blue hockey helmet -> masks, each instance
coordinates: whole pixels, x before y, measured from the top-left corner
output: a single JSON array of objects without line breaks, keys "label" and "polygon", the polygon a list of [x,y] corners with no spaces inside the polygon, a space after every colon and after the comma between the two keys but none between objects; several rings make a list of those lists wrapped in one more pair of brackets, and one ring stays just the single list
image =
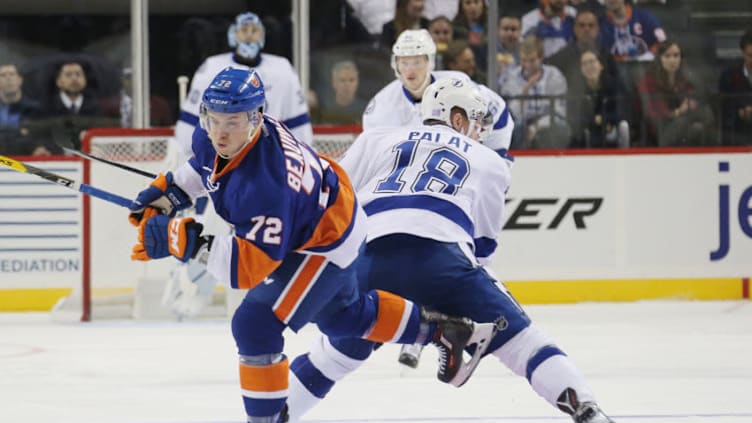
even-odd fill
[{"label": "blue hockey helmet", "polygon": [[207,118],[207,112],[229,113],[247,112],[249,121],[256,125],[260,122],[262,112],[265,105],[265,93],[263,84],[256,71],[227,67],[218,73],[211,82],[208,88],[204,91],[200,108],[200,121],[202,128],[208,129]]},{"label": "blue hockey helmet", "polygon": [[202,105],[206,110],[224,113],[233,113],[247,111],[255,111],[265,105],[265,92],[263,84],[256,71],[227,67],[216,75],[202,96]]},{"label": "blue hockey helmet", "polygon": [[[263,48],[265,44],[265,29],[261,20],[255,13],[249,12],[245,12],[236,16],[234,23],[228,27],[227,36],[229,46],[234,49],[242,57],[249,59],[255,59]],[[237,32],[244,29],[243,26],[248,26],[248,32],[246,32],[248,40],[238,40]]]}]

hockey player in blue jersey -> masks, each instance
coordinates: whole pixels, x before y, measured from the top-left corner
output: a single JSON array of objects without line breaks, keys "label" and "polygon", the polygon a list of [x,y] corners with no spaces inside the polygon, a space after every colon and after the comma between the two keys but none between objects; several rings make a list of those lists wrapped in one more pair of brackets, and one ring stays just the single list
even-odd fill
[{"label": "hockey player in blue jersey", "polygon": [[[138,225],[139,242],[132,251],[134,260],[149,260],[173,256],[182,261],[194,258],[204,262],[212,276],[234,288],[249,290],[232,318],[232,331],[238,348],[240,381],[245,409],[249,423],[275,423],[285,420],[284,410],[288,389],[288,360],[283,351],[283,331],[287,326],[295,332],[308,322],[315,322],[322,332],[333,338],[358,337],[380,342],[436,344],[441,357],[439,375],[449,381],[466,380],[480,357],[464,362],[461,350],[473,343],[482,351],[496,328],[491,324],[475,324],[468,320],[425,310],[399,296],[378,290],[361,293],[356,280],[356,266],[365,238],[365,214],[358,204],[347,175],[337,163],[315,153],[308,145],[297,140],[282,123],[262,113],[265,102],[264,86],[255,71],[227,68],[218,73],[202,96],[200,127],[193,134],[193,156],[172,173],[162,174],[134,200],[130,220]],[[196,197],[210,195],[217,214],[234,227],[233,235],[202,236],[202,226],[189,217],[174,217],[176,211],[189,205]]]},{"label": "hockey player in blue jersey", "polygon": [[[228,46],[233,50],[206,58],[193,75],[188,96],[181,105],[181,112],[175,128],[176,149],[170,149],[177,154],[172,160],[176,162],[187,159],[192,153],[192,136],[199,123],[199,111],[203,93],[217,73],[227,67],[256,71],[265,84],[265,94],[268,101],[265,109],[266,113],[281,121],[299,141],[312,144],[313,136],[308,107],[296,71],[285,57],[264,52],[266,30],[259,16],[251,12],[237,14],[227,31]],[[204,271],[201,264],[191,261],[186,264],[179,264],[174,267],[163,297],[163,304],[180,319],[197,315],[209,303],[217,281]],[[205,200],[199,200],[195,206],[196,218],[211,232],[230,231],[216,215],[211,207],[207,208]]]},{"label": "hockey player in blue jersey", "polygon": [[[367,289],[384,289],[448,314],[468,316],[478,322],[498,322],[499,328],[486,352],[499,360],[518,375],[526,377],[533,389],[549,403],[570,415],[576,423],[614,423],[597,406],[593,394],[575,365],[553,340],[534,324],[504,286],[484,269],[497,245],[506,193],[510,180],[510,163],[477,141],[483,128],[482,119],[487,107],[483,96],[473,83],[463,79],[438,79],[425,90],[421,106],[424,125],[368,130],[359,135],[340,163],[351,176],[352,183],[368,217],[368,240],[364,257],[357,263],[359,278]],[[358,368],[372,352],[373,343],[359,339],[334,339],[322,336],[308,354],[296,358],[291,365],[289,407],[291,422],[296,421],[326,395],[337,382]]]}]

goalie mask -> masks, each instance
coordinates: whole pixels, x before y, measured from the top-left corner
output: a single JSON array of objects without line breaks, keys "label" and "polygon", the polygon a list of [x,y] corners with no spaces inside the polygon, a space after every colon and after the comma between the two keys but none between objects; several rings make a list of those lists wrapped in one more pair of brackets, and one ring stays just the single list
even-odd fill
[{"label": "goalie mask", "polygon": [[255,59],[263,48],[265,43],[265,29],[259,17],[255,13],[247,12],[238,15],[235,19],[235,21],[228,29],[227,35],[229,46],[234,49],[239,56],[251,60]]},{"label": "goalie mask", "polygon": [[[255,134],[261,127],[265,102],[265,93],[263,84],[256,71],[239,69],[228,67],[215,76],[208,88],[204,91],[199,111],[200,126],[209,133],[214,144],[215,140],[211,135],[220,131],[233,134],[241,134],[245,136],[244,143],[235,151],[229,155],[218,152],[222,158],[230,158],[245,147],[253,138]],[[245,113],[248,119],[224,119],[227,115]]]},{"label": "goalie mask", "polygon": [[483,127],[487,121],[487,103],[474,83],[456,78],[442,78],[429,85],[425,91],[421,105],[421,116],[424,122],[429,121],[439,121],[453,128],[451,120],[452,109],[458,108],[464,111],[469,121],[469,127],[461,133],[478,141],[483,131]]},{"label": "goalie mask", "polygon": [[[425,88],[430,82],[430,72],[434,69],[436,50],[436,46],[429,32],[425,29],[417,30],[405,30],[399,36],[392,49],[391,66],[397,78],[417,97],[421,96]],[[423,73],[417,75],[417,80],[408,80],[413,77],[404,72],[404,67],[411,65],[415,67],[423,65],[425,69],[419,69]],[[402,73],[400,68],[403,68]]]}]

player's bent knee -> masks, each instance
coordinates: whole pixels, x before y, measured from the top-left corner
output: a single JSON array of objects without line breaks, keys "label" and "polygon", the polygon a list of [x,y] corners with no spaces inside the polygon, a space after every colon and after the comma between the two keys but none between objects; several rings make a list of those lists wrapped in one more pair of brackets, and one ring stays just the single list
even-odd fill
[{"label": "player's bent knee", "polygon": [[231,328],[240,356],[257,356],[282,352],[284,343],[282,333],[286,325],[278,320],[269,306],[264,304],[252,302],[244,300],[233,315]]},{"label": "player's bent knee", "polygon": [[[525,330],[531,326],[531,322],[529,318],[526,314],[517,312],[516,308],[506,306],[499,307],[498,311],[502,316],[496,320],[498,329],[486,351],[485,355],[489,354],[505,345]],[[486,321],[485,319],[476,320],[480,322]],[[469,316],[472,318],[475,316]]]},{"label": "player's bent knee", "polygon": [[329,315],[324,319],[316,322],[319,328],[323,333],[332,338],[345,338],[360,337],[369,327],[376,312],[372,301],[367,301],[366,296],[361,296],[359,299],[343,307],[336,312]]}]

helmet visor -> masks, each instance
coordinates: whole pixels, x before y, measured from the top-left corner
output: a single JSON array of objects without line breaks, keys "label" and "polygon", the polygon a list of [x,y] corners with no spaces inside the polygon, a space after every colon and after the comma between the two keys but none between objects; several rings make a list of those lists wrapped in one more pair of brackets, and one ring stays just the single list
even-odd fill
[{"label": "helmet visor", "polygon": [[208,133],[227,133],[231,134],[238,133],[247,133],[252,131],[258,124],[259,120],[257,111],[248,112],[224,113],[209,111],[202,107],[200,115],[201,125]]}]

